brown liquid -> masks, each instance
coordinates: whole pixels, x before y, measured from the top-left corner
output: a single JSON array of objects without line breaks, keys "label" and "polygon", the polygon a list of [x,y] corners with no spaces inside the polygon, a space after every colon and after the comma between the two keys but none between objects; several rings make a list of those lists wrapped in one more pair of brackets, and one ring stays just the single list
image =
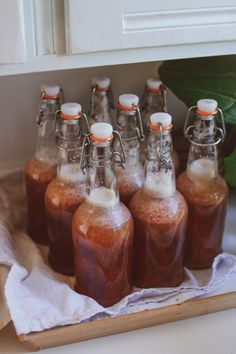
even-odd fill
[{"label": "brown liquid", "polygon": [[185,172],[177,179],[177,188],[182,193],[186,200],[189,207],[189,214],[186,234],[185,257],[185,265],[191,269],[203,269],[211,267],[213,260],[221,251],[221,247],[224,228],[227,202],[228,191],[225,181],[219,176],[216,178],[207,182],[196,182],[189,178]]},{"label": "brown liquid", "polygon": [[125,169],[116,166],[115,173],[116,171],[117,182],[119,191],[120,201],[128,207],[130,201],[133,196],[142,186],[144,182],[144,170],[142,166],[138,163],[137,162],[137,167],[135,166],[131,166],[127,165]]},{"label": "brown liquid", "polygon": [[[175,148],[173,151],[172,159],[173,158],[176,171],[176,177],[180,174],[186,171],[187,164],[189,151],[190,144],[188,140],[184,139],[182,131],[176,130],[178,131],[173,132],[173,144]],[[218,171],[221,176],[225,175],[224,174],[224,155],[223,146],[221,142],[217,145],[218,167]],[[176,157],[175,155],[177,155],[177,159]]]},{"label": "brown liquid", "polygon": [[117,181],[119,192],[119,194],[121,202],[128,206],[130,201],[133,196],[142,186],[144,182],[144,173],[142,170],[141,173],[132,173],[134,174],[128,173],[127,172],[127,175],[125,170],[123,170],[122,173],[118,174],[117,177]]},{"label": "brown liquid", "polygon": [[56,175],[56,166],[50,166],[44,162],[33,158],[27,163],[25,170],[25,177],[26,195],[28,211],[28,230],[29,234],[34,241],[44,245],[48,245],[48,234],[47,230],[45,209],[44,202],[44,198],[47,187],[52,180]]},{"label": "brown liquid", "polygon": [[73,250],[72,233],[72,218],[79,205],[83,202],[85,195],[85,184],[77,184],[63,179],[55,178],[50,184],[47,189],[45,197],[45,202],[49,239],[49,260],[50,264],[54,270],[60,273],[68,275],[73,275],[74,273]]},{"label": "brown liquid", "polygon": [[180,171],[180,159],[176,151],[173,148],[172,153],[173,154],[171,154],[174,165],[175,171],[175,176],[177,177],[179,175]]},{"label": "brown liquid", "polygon": [[134,284],[141,288],[164,287],[178,286],[182,281],[184,276],[183,259],[185,232],[187,217],[187,206],[183,197],[177,192],[173,196],[165,198],[154,198],[146,194],[142,188],[132,199],[129,207],[134,220]]},{"label": "brown liquid", "polygon": [[75,288],[79,293],[89,296],[93,298],[104,307],[111,306],[121,300],[125,295],[129,294],[132,288],[132,263],[133,241],[133,222],[129,211],[122,203],[113,208],[96,206],[86,202],[79,207],[73,219],[72,228],[74,247],[75,273],[76,277]]}]

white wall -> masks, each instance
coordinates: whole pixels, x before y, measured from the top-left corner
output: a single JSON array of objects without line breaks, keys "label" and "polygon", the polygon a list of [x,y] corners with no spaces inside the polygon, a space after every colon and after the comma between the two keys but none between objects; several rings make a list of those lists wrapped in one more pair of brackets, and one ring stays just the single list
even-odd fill
[{"label": "white wall", "polygon": [[[133,64],[84,69],[69,70],[52,72],[28,74],[12,76],[0,77],[0,169],[7,165],[19,165],[23,163],[33,154],[35,145],[36,133],[35,117],[40,100],[39,93],[39,88],[41,83],[57,83],[63,87],[65,96],[65,101],[72,101],[81,103],[84,111],[87,112],[89,103],[90,91],[90,80],[93,75],[109,75],[112,80],[112,85],[115,98],[122,93],[135,93],[141,97],[145,81],[148,77],[157,76],[157,63],[142,63],[140,64]],[[179,127],[182,123],[185,116],[185,112],[184,105],[177,100],[171,93],[168,94],[169,104],[169,111],[173,115],[175,126]]]}]

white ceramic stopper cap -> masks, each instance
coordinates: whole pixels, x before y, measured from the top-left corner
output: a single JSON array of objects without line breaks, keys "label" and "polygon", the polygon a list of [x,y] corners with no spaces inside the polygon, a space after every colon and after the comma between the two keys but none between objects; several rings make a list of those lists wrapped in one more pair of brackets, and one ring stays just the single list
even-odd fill
[{"label": "white ceramic stopper cap", "polygon": [[80,104],[76,103],[65,103],[61,105],[61,110],[62,114],[70,116],[76,116],[80,113],[82,109]]},{"label": "white ceramic stopper cap", "polygon": [[93,77],[91,81],[92,83],[92,87],[97,86],[102,89],[109,87],[111,83],[111,79],[108,77]]},{"label": "white ceramic stopper cap", "polygon": [[148,88],[156,90],[159,89],[162,84],[163,83],[159,80],[154,78],[150,78],[148,79],[147,79],[146,83],[148,87]]},{"label": "white ceramic stopper cap", "polygon": [[171,124],[172,120],[172,118],[170,114],[162,112],[160,112],[152,114],[150,118],[151,124],[155,125],[159,125],[157,124],[161,123],[163,128],[164,128]]},{"label": "white ceramic stopper cap", "polygon": [[217,101],[212,99],[199,99],[197,103],[197,107],[200,111],[204,112],[211,113],[215,111],[218,105]]},{"label": "white ceramic stopper cap", "polygon": [[137,106],[139,102],[139,97],[133,94],[123,94],[119,96],[119,104],[124,105],[122,106],[128,107]]},{"label": "white ceramic stopper cap", "polygon": [[113,132],[113,128],[111,124],[107,123],[99,122],[101,123],[96,123],[91,126],[91,132],[94,137],[100,139],[105,139],[111,136],[112,132]]},{"label": "white ceramic stopper cap", "polygon": [[58,95],[60,91],[60,87],[57,85],[44,85],[44,92],[45,92],[47,96],[52,97],[53,97]]}]

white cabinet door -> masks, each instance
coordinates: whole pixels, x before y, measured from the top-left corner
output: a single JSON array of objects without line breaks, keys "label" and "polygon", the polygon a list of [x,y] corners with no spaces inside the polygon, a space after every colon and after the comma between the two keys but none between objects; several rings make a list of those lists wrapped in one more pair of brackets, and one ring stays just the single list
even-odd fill
[{"label": "white cabinet door", "polygon": [[0,0],[0,64],[22,63],[26,61],[26,53],[25,40],[24,23],[23,0]]},{"label": "white cabinet door", "polygon": [[170,46],[211,42],[215,42],[232,41],[236,39],[236,0],[165,0],[101,0],[97,1],[91,0],[65,0],[65,16],[67,53],[77,53],[101,51],[138,48]]}]

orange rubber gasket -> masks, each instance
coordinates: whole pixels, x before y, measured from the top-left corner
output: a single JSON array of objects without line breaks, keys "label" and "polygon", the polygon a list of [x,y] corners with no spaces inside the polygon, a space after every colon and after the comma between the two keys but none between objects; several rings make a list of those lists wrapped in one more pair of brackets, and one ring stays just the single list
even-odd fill
[{"label": "orange rubber gasket", "polygon": [[117,104],[117,108],[123,110],[128,111],[132,111],[137,109],[138,107],[139,109],[139,105],[130,107],[121,105],[122,104]]},{"label": "orange rubber gasket", "polygon": [[59,95],[55,96],[49,96],[44,93],[42,95],[42,99],[47,99],[45,100],[54,99],[55,100],[59,98]]},{"label": "orange rubber gasket", "polygon": [[211,116],[217,114],[218,112],[219,111],[215,110],[212,112],[208,112],[202,111],[198,109],[196,109],[196,112],[200,115],[207,116]]},{"label": "orange rubber gasket", "polygon": [[90,135],[91,140],[95,141],[96,142],[106,142],[112,140],[114,136],[113,135],[112,133],[109,137],[105,138],[97,138],[93,136],[95,135]]},{"label": "orange rubber gasket", "polygon": [[60,117],[63,119],[68,120],[73,120],[81,118],[81,117],[83,115],[79,114],[75,116],[66,115],[62,113],[61,113]]},{"label": "orange rubber gasket", "polygon": [[173,126],[171,122],[168,126],[167,126],[163,128],[162,126],[158,125],[154,125],[150,123],[149,126],[150,129],[157,131],[163,131],[170,130]]}]

